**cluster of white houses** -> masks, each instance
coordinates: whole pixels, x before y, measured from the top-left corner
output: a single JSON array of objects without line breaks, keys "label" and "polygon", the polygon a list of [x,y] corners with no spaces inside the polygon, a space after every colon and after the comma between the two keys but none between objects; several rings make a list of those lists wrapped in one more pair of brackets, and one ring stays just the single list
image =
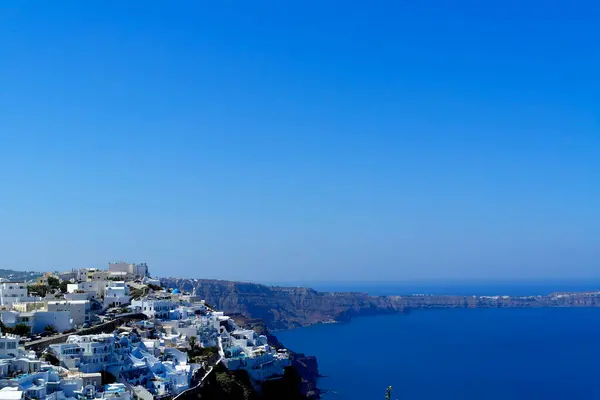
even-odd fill
[{"label": "cluster of white houses", "polygon": [[52,326],[56,331],[61,332],[91,324],[94,315],[100,313],[107,308],[124,306],[130,303],[129,287],[125,282],[148,279],[148,268],[146,264],[132,264],[119,262],[109,264],[107,270],[99,269],[80,269],[59,273],[46,273],[34,283],[47,284],[52,277],[57,281],[66,283],[66,293],[49,293],[44,297],[30,296],[28,288],[32,283],[18,282],[0,282],[0,319],[6,327],[13,328],[18,325],[27,325],[33,334],[38,334],[43,332],[45,328]]},{"label": "cluster of white houses", "polygon": [[[206,370],[210,363],[222,362],[229,370],[245,369],[254,384],[282,375],[291,362],[287,350],[277,350],[269,345],[265,336],[241,328],[229,317],[211,309],[194,293],[181,293],[177,290],[158,290],[159,281],[150,278],[146,264],[119,263],[109,263],[108,269],[82,269],[53,274],[45,274],[39,281],[47,283],[50,277],[66,283],[66,293],[50,293],[43,298],[29,296],[26,282],[0,282],[0,318],[6,331],[25,325],[33,336],[39,333],[73,331],[50,343],[39,358],[34,351],[26,351],[22,345],[25,338],[6,332],[0,333],[0,399],[41,399],[45,400],[98,399],[142,399],[173,398],[198,383],[196,373],[199,369]],[[128,315],[140,315],[146,319],[134,319],[108,333],[84,334],[79,330],[84,331],[101,319],[111,306]],[[188,351],[194,347],[213,348],[213,358],[188,359]],[[135,299],[129,298],[135,288],[137,295]]]}]

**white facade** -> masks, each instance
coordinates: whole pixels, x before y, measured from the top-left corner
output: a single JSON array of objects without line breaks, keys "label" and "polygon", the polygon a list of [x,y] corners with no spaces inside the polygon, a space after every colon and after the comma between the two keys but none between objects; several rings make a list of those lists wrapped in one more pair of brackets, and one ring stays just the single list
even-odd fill
[{"label": "white facade", "polygon": [[169,319],[172,310],[175,310],[178,304],[172,301],[168,300],[164,300],[143,298],[144,299],[134,300],[131,305],[135,308],[135,310],[144,314],[150,318]]},{"label": "white facade", "polygon": [[116,334],[101,334],[80,336],[76,335],[69,336],[67,343],[51,345],[50,349],[59,359],[62,366],[66,368],[75,368],[82,372],[93,372],[106,371],[133,386],[140,385],[156,396],[167,394],[177,394],[188,388],[193,372],[192,365],[187,364],[187,354],[173,349],[170,353],[170,361],[162,361],[149,351],[139,337],[134,334],[117,336]]},{"label": "white facade", "polygon": [[0,285],[0,306],[10,307],[13,303],[18,302],[26,301],[28,297],[27,289],[27,285],[22,282],[2,282]]},{"label": "white facade", "polygon": [[110,263],[108,264],[108,268],[109,272],[123,272],[128,274],[134,277],[143,277],[148,275],[148,268],[146,263],[136,264],[132,264],[121,261],[122,262]]},{"label": "white facade", "polygon": [[65,311],[69,312],[72,324],[76,326],[80,326],[86,323],[90,323],[90,302],[86,300],[69,300],[67,301],[49,301],[47,304],[47,311]]},{"label": "white facade", "polygon": [[160,281],[159,279],[151,278],[147,276],[146,276],[142,279],[142,283],[147,285],[151,285],[160,286]]},{"label": "white facade", "polygon": [[0,318],[5,325],[9,327],[14,327],[18,324],[25,324],[31,328],[31,333],[35,334],[43,332],[46,326],[51,325],[55,327],[58,332],[62,332],[71,329],[70,314],[68,311],[39,311],[28,312],[22,313],[14,311],[0,311]]},{"label": "white facade", "polygon": [[12,309],[13,311],[24,312],[31,312],[37,310],[41,310],[45,309],[46,305],[47,304],[43,301],[36,301],[32,302],[16,302],[12,304]]},{"label": "white facade", "polygon": [[86,281],[104,281],[109,280],[107,279],[111,277],[111,275],[109,271],[101,270],[95,270],[97,271],[92,271],[88,272]]},{"label": "white facade", "polygon": [[91,300],[92,298],[91,294],[90,292],[78,293],[72,292],[74,293],[65,293],[64,298],[67,300]]},{"label": "white facade", "polygon": [[105,295],[105,290],[109,282],[107,281],[87,281],[67,285],[67,293],[74,293],[78,292],[89,293],[91,298],[97,299]]},{"label": "white facade", "polygon": [[0,336],[0,358],[16,357],[18,354],[18,349],[20,337],[16,335],[3,333]]},{"label": "white facade", "polygon": [[[222,349],[223,363],[229,370],[235,370],[242,369],[248,372],[249,376],[255,381],[263,381],[273,377],[283,375],[285,367],[290,366],[291,362],[288,352],[284,350],[278,351],[267,344],[267,338],[263,335],[258,335],[252,330],[242,330],[238,329],[230,333],[226,331],[221,334],[220,341]],[[231,320],[231,325],[236,326]]]},{"label": "white facade", "polygon": [[48,371],[38,371],[34,373],[22,374],[11,380],[11,386],[16,387],[23,392],[26,399],[45,399],[47,394],[46,385],[48,381]]},{"label": "white facade", "polygon": [[110,399],[127,400],[131,400],[132,398],[131,392],[127,390],[124,384],[120,383],[109,384],[105,385],[104,391],[102,395],[102,399]]},{"label": "white facade", "polygon": [[106,288],[104,298],[104,307],[115,307],[126,305],[130,303],[129,288],[123,281],[109,281],[109,286]]},{"label": "white facade", "polygon": [[0,390],[0,400],[18,400],[23,399],[24,392],[18,389],[20,388],[16,387],[12,387],[8,386],[1,389]]}]

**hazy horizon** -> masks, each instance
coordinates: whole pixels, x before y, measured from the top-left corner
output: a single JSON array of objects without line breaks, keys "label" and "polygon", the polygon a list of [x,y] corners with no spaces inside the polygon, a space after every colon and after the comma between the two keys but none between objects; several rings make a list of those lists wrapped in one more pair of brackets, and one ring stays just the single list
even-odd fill
[{"label": "hazy horizon", "polygon": [[552,7],[542,0],[447,4],[434,0],[427,2],[330,3],[194,2],[9,2],[0,13],[0,88],[0,167],[2,182],[0,201],[0,268],[41,271],[106,266],[109,261],[147,262],[153,275],[212,278],[258,282],[297,281],[344,281],[594,279],[600,271],[600,120],[598,113],[600,54],[600,6],[588,0]]}]

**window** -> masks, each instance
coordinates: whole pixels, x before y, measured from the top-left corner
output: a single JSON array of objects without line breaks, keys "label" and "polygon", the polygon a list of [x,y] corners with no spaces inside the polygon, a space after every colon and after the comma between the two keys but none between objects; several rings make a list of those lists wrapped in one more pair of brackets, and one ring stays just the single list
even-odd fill
[{"label": "window", "polygon": [[0,349],[5,349],[5,342],[0,342]]},{"label": "window", "polygon": [[16,342],[7,342],[7,349],[16,349]]}]

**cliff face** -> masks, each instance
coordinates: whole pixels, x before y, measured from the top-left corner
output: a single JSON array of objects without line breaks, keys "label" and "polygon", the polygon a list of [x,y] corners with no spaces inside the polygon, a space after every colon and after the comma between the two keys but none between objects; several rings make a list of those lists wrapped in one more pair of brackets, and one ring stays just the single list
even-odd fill
[{"label": "cliff face", "polygon": [[192,392],[187,392],[177,397],[181,400],[281,400],[308,400],[300,391],[301,379],[296,369],[291,367],[286,369],[284,375],[278,379],[270,380],[263,383],[259,389],[254,388],[250,381],[248,374],[244,371],[229,371],[219,364],[203,383],[201,387]]},{"label": "cliff face", "polygon": [[165,278],[160,282],[169,287],[189,291],[195,289],[198,295],[203,297],[210,305],[229,314],[239,313],[249,318],[262,319],[269,329],[284,329],[336,321],[345,321],[355,316],[405,312],[410,309],[425,308],[486,308],[509,307],[591,307],[600,306],[600,292],[586,293],[555,293],[543,296],[513,297],[501,296],[370,296],[366,293],[320,292],[308,288],[292,287],[272,287],[259,284],[214,280]]},{"label": "cliff face", "polygon": [[169,287],[178,288],[189,292],[196,288],[196,293],[208,302],[212,306],[229,314],[236,313],[242,314],[248,317],[262,319],[270,329],[284,329],[308,325],[316,323],[339,321],[358,314],[395,313],[404,311],[404,305],[400,298],[376,296],[370,296],[365,293],[333,293],[319,292],[308,288],[272,287],[258,284],[213,280],[183,279],[166,278],[160,281]]},{"label": "cliff face", "polygon": [[[406,312],[411,309],[428,308],[480,308],[521,307],[600,307],[600,292],[584,293],[554,293],[543,296],[512,297],[506,296],[443,296],[439,295],[397,296],[370,296],[364,293],[319,292],[308,288],[286,287],[272,287],[259,284],[213,280],[165,278],[160,282],[168,287],[190,292],[195,289],[197,294],[206,300],[209,305],[230,315],[239,325],[254,329],[259,333],[267,335],[270,344],[278,348],[286,347],[268,330],[290,328],[319,323],[348,320],[355,316]],[[317,380],[319,376],[316,357],[291,352],[292,364],[283,378],[268,383],[260,393],[254,391],[243,373],[219,370],[199,392],[186,398],[246,400],[295,399],[319,398]]]}]

